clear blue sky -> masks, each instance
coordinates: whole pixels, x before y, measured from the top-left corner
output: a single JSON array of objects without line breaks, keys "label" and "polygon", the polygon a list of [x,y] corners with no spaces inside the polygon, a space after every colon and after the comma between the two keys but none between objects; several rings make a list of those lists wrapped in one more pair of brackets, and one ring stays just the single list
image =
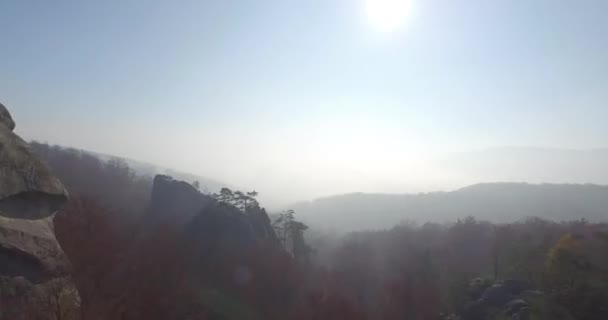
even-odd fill
[{"label": "clear blue sky", "polygon": [[[377,29],[368,21],[365,0],[124,1],[10,1],[0,1],[0,101],[11,110],[23,137],[132,157],[249,186],[267,184],[269,192],[285,192],[287,197],[313,188],[325,192],[341,192],[354,188],[374,191],[399,190],[405,166],[421,155],[508,145],[566,148],[605,148],[608,131],[608,0],[511,0],[411,0],[411,11],[400,27],[388,32]],[[285,184],[299,183],[303,189],[286,191]]]}]

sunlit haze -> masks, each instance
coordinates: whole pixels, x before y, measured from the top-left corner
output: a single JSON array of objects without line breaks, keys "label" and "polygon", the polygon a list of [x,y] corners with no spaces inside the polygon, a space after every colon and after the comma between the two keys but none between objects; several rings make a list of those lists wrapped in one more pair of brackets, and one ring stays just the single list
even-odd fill
[{"label": "sunlit haze", "polygon": [[371,25],[381,31],[388,32],[395,31],[407,23],[411,13],[411,0],[367,0],[366,6],[365,10]]},{"label": "sunlit haze", "polygon": [[[483,181],[578,182],[608,183],[604,166],[587,167],[588,172],[571,170],[577,159],[589,159],[584,152],[603,152],[608,134],[608,18],[608,1],[449,0],[175,1],[119,1],[3,1],[0,5],[0,101],[9,108],[18,125],[16,131],[25,138],[140,160],[221,181],[231,186],[258,190],[265,206],[278,207],[297,201],[350,192],[397,193],[448,190]],[[511,175],[509,165],[529,156],[530,168]],[[572,154],[572,162],[552,163],[554,152]]]}]

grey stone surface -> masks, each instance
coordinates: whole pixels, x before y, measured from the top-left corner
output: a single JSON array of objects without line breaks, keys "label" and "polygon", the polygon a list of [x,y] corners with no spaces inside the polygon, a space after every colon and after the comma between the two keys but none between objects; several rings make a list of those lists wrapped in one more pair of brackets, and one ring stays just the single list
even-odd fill
[{"label": "grey stone surface", "polygon": [[0,106],[0,216],[24,219],[36,219],[48,217],[54,213],[67,199],[67,193],[62,183],[53,175],[48,167],[36,156],[27,143],[13,132],[15,125],[10,115],[4,106]]},{"label": "grey stone surface", "polygon": [[70,269],[70,265],[68,260],[61,249],[54,235],[53,231],[52,220],[48,218],[36,220],[29,220],[0,217],[0,275],[11,276],[23,276],[35,283],[42,282],[57,276],[62,276],[68,274]]},{"label": "grey stone surface", "polygon": [[62,183],[52,174],[50,169],[36,156],[27,143],[14,133],[15,123],[7,109],[0,103],[0,319],[56,319],[58,315],[52,313],[65,308],[76,310],[78,303],[78,296],[74,285],[68,276],[70,267],[69,261],[61,249],[54,235],[52,217],[67,199],[68,195]]},{"label": "grey stone surface", "polygon": [[10,114],[4,105],[0,103],[0,123],[1,123],[7,127],[12,131],[15,127],[15,123],[12,118]]}]

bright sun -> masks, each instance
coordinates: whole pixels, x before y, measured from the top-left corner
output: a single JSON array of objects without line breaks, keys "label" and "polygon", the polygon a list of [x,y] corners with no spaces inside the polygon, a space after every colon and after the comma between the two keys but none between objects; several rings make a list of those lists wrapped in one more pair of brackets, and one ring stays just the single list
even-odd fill
[{"label": "bright sun", "polygon": [[366,11],[367,17],[371,25],[380,31],[387,32],[391,32],[396,30],[403,26],[407,21],[411,12],[411,0],[366,0]]}]

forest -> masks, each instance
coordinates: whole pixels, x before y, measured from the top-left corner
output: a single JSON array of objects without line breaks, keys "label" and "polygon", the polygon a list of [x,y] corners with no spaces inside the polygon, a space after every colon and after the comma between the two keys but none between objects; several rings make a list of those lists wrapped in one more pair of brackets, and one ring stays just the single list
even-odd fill
[{"label": "forest", "polygon": [[[54,218],[55,233],[72,266],[71,274],[79,293],[79,303],[68,303],[59,299],[54,307],[59,310],[56,319],[276,319],[313,320],[366,319],[475,320],[522,319],[608,320],[608,225],[583,219],[560,221],[535,217],[493,224],[467,214],[448,223],[417,222],[403,223],[388,228],[337,234],[318,232],[301,221],[297,211],[266,212],[255,191],[239,191],[226,188],[212,194],[201,193],[197,182],[182,182],[163,176],[151,177],[138,175],[121,159],[102,160],[87,152],[34,142],[32,147],[50,166],[70,193],[69,201]],[[500,209],[488,207],[487,212]]]}]

